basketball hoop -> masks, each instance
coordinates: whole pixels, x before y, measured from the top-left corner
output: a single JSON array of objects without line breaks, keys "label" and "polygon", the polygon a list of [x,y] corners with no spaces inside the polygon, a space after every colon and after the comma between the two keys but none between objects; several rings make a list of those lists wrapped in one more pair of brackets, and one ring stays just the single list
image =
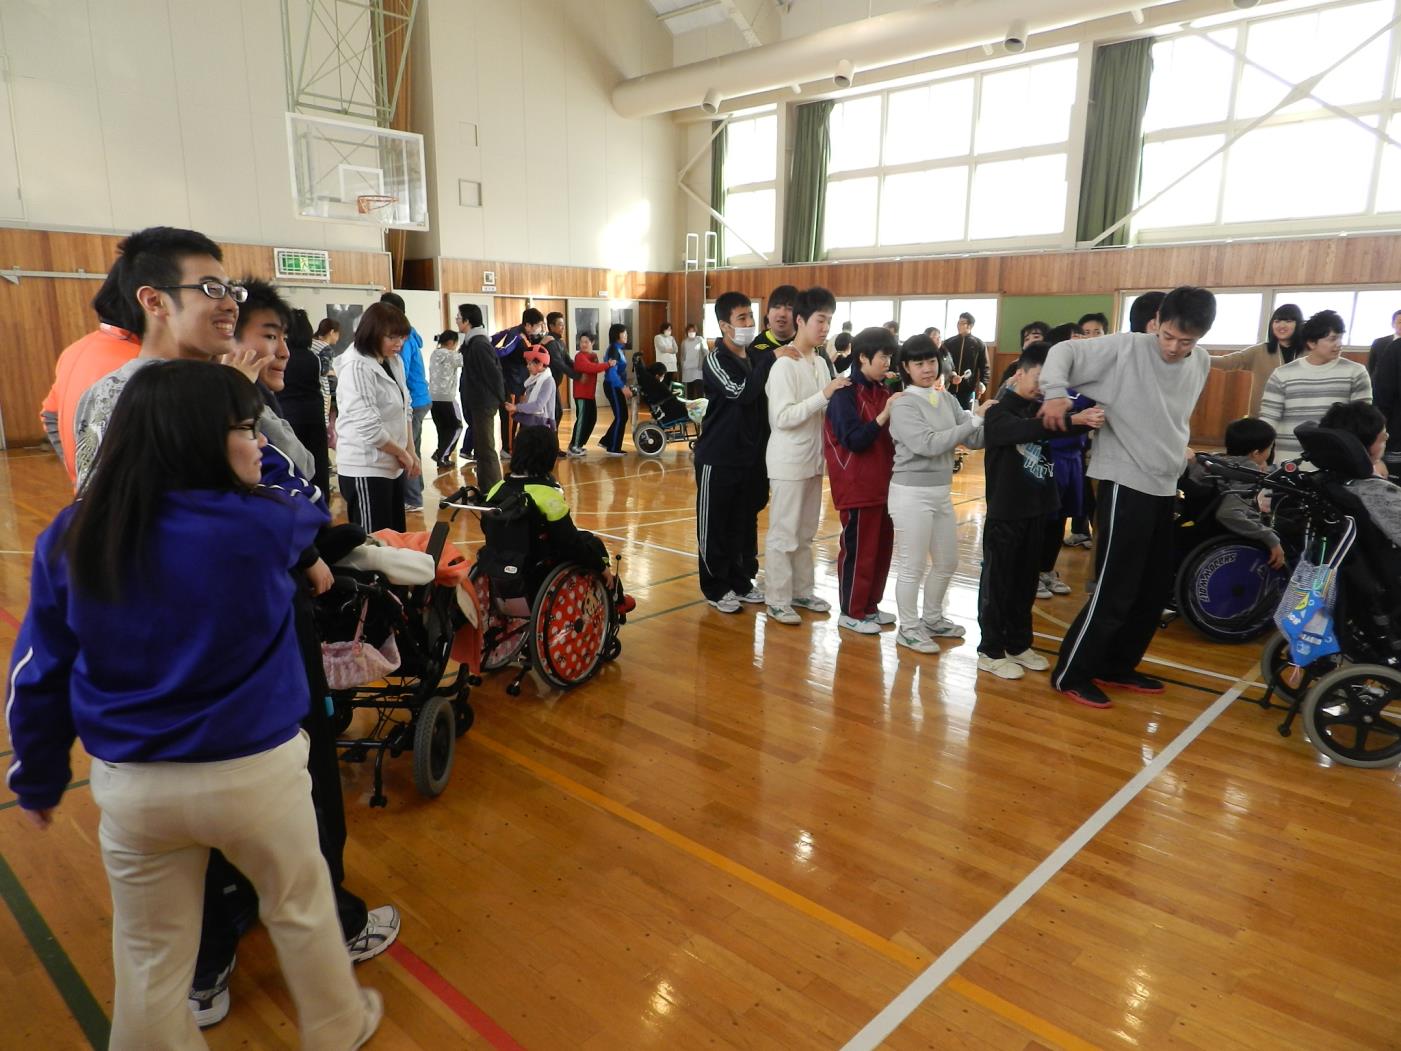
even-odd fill
[{"label": "basketball hoop", "polygon": [[356,201],[357,211],[362,215],[377,211],[396,203],[398,199],[395,195],[367,194],[357,196]]}]

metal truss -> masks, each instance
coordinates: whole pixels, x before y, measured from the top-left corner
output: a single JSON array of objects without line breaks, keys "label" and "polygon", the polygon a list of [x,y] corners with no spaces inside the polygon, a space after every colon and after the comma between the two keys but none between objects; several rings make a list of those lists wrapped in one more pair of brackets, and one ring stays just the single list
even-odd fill
[{"label": "metal truss", "polygon": [[389,127],[395,112],[404,76],[418,0],[282,0],[284,57],[289,111],[314,111],[373,120],[377,126]]}]

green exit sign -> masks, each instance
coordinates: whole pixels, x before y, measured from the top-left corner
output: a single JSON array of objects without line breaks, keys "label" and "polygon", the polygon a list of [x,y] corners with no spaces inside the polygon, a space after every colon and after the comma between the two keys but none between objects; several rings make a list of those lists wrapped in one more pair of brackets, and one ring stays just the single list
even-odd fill
[{"label": "green exit sign", "polygon": [[330,265],[329,252],[318,250],[300,250],[277,248],[275,252],[275,274],[278,279],[292,279],[326,281],[330,281]]}]

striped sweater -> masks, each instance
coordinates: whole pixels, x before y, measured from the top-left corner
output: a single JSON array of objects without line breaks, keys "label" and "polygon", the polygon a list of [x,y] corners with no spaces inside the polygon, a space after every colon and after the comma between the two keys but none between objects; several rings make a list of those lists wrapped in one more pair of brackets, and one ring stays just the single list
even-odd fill
[{"label": "striped sweater", "polygon": [[1294,435],[1294,428],[1303,423],[1319,421],[1334,402],[1372,401],[1371,382],[1364,366],[1340,356],[1327,364],[1313,366],[1303,357],[1277,368],[1266,382],[1259,413],[1261,419],[1271,424],[1277,432],[1276,462],[1301,456],[1301,447]]}]

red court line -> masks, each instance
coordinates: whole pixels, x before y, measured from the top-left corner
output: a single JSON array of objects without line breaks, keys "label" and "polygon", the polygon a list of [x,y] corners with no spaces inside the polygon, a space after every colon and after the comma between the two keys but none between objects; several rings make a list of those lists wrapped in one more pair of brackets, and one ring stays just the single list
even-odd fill
[{"label": "red court line", "polygon": [[525,1051],[525,1049],[479,1007],[400,941],[395,940],[386,953],[430,991],[444,1004],[489,1042],[498,1051]]},{"label": "red court line", "polygon": [[21,628],[21,623],[7,610],[0,606],[0,621],[3,621],[17,631]]}]

